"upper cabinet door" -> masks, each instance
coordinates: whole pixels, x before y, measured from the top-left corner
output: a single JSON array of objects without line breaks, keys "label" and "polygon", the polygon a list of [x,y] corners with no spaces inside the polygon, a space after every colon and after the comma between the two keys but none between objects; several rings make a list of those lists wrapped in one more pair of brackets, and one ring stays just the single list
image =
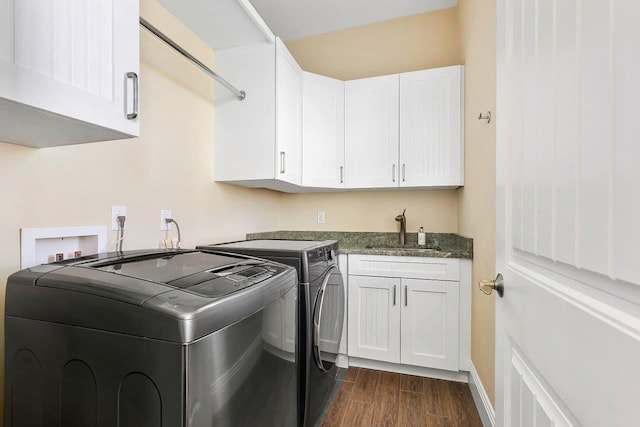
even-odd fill
[{"label": "upper cabinet door", "polygon": [[462,102],[462,66],[448,67],[400,74],[400,149],[399,182],[401,187],[436,187],[459,186],[464,184],[463,173]]},{"label": "upper cabinet door", "polygon": [[123,138],[139,135],[139,122],[133,103],[139,71],[139,14],[137,1],[93,0],[41,1],[0,0],[0,112],[0,140],[38,147],[42,147]]},{"label": "upper cabinet door", "polygon": [[293,184],[300,185],[302,180],[302,70],[281,40],[277,37],[276,42],[276,125],[277,145],[276,178]]},{"label": "upper cabinet door", "polygon": [[344,188],[344,82],[339,80],[303,71],[303,176],[302,185],[307,187]]},{"label": "upper cabinet door", "polygon": [[347,188],[372,188],[397,187],[398,169],[399,78],[398,74],[386,76],[376,77],[349,81],[345,83],[345,184]]}]

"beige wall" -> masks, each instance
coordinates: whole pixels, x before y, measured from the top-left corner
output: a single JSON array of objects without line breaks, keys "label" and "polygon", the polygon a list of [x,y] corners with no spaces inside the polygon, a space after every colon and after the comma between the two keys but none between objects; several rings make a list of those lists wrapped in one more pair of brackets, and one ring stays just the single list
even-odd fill
[{"label": "beige wall", "polygon": [[489,279],[495,277],[495,121],[488,125],[477,119],[479,112],[496,111],[495,82],[495,0],[459,0],[458,12],[461,31],[462,53],[465,59],[465,186],[459,190],[459,209],[458,230],[460,234],[473,237],[474,243],[472,313],[472,359],[490,399],[495,403],[495,296],[485,296],[475,285],[479,279]]},{"label": "beige wall", "polygon": [[305,70],[339,79],[346,80],[460,64],[459,36],[457,8],[449,8],[434,12],[421,14],[319,35],[287,42],[287,46],[301,67]]},{"label": "beige wall", "polygon": [[[0,225],[0,299],[0,307],[4,308],[4,289],[7,275],[20,269],[20,228],[109,224],[111,205],[126,205],[128,210],[124,249],[156,247],[165,234],[159,230],[159,209],[168,207],[180,224],[185,248],[197,244],[243,238],[247,230],[270,230],[278,228],[278,193],[265,190],[250,190],[213,182],[213,85],[208,77],[174,53],[146,31],[141,30],[141,138],[46,149],[33,149],[0,142],[0,197],[3,209]],[[212,65],[213,52],[175,20],[170,17],[152,0],[142,0],[141,14],[197,56]],[[109,245],[113,249],[116,233],[109,230]],[[0,319],[0,331],[5,328]],[[5,339],[0,335],[0,347]]]},{"label": "beige wall", "polygon": [[[416,233],[421,225],[425,230],[437,232],[457,232],[458,202],[454,191],[406,191],[392,190],[390,191],[377,191],[283,195],[281,200],[280,225],[282,229],[293,230],[356,231],[398,231],[400,225],[393,219],[406,207],[407,231]],[[317,224],[317,211],[325,211],[325,224]]]},{"label": "beige wall", "polygon": [[[451,8],[434,12],[411,16],[287,42],[288,48],[304,70],[345,80],[460,64],[458,20],[456,8]],[[377,231],[398,231],[398,226],[393,217],[407,208],[407,230],[414,232],[421,226],[430,231],[447,232],[457,232],[457,196],[455,190],[409,191],[379,191],[283,195],[281,201],[280,228],[300,230]],[[326,224],[317,224],[316,211],[326,211]]]}]

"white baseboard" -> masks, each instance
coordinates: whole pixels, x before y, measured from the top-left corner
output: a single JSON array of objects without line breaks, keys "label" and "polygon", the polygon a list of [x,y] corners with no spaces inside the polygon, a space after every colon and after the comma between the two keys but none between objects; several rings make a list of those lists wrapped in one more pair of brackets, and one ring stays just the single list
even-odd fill
[{"label": "white baseboard", "polygon": [[366,359],[351,357],[349,357],[348,362],[349,366],[352,366],[364,368],[405,374],[459,382],[468,382],[469,377],[467,372],[461,371],[459,372],[405,365]]},{"label": "white baseboard", "polygon": [[469,378],[469,385],[474,402],[477,408],[484,427],[495,427],[495,411],[488,396],[480,378],[472,362],[470,363]]}]

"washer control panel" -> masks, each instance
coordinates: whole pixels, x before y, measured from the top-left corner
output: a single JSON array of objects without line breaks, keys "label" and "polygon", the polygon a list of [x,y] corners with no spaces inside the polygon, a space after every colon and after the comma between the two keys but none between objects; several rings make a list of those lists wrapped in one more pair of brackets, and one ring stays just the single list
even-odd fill
[{"label": "washer control panel", "polygon": [[275,268],[268,266],[263,267],[254,267],[239,271],[225,277],[228,278],[227,279],[244,284],[249,285],[260,282],[270,277],[271,277],[277,273]]},{"label": "washer control panel", "polygon": [[222,275],[214,274],[213,277],[199,283],[194,286],[187,288],[188,291],[203,296],[216,298],[230,294],[252,286],[276,276],[287,270],[287,267],[273,264],[261,264],[258,266],[253,266],[241,269],[235,269],[227,274]]}]

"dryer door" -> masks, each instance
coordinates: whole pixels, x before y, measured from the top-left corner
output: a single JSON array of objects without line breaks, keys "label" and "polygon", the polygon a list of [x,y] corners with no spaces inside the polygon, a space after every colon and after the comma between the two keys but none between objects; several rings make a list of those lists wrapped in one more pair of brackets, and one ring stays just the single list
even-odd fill
[{"label": "dryer door", "polygon": [[316,296],[313,314],[313,339],[312,346],[316,365],[321,371],[326,372],[330,370],[334,365],[336,360],[342,334],[343,322],[345,311],[345,295],[344,285],[341,273],[337,266],[332,266],[326,272],[320,288]]}]

